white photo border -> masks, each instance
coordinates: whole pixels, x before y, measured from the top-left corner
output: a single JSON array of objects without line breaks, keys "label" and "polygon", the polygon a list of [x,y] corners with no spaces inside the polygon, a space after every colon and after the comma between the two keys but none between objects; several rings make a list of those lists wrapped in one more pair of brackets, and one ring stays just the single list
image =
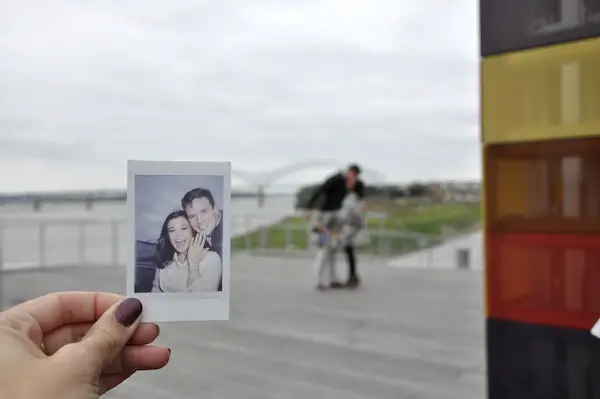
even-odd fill
[{"label": "white photo border", "polygon": [[[230,320],[230,284],[231,234],[230,230],[231,222],[231,162],[148,161],[127,160],[127,221],[128,257],[126,279],[126,292],[128,296],[138,298],[143,304],[142,322],[173,322]],[[223,176],[223,201],[222,208],[223,212],[222,275],[222,291],[218,292],[192,293],[135,293],[135,284],[136,254],[135,217],[135,177],[141,175],[204,176],[202,175]]]}]

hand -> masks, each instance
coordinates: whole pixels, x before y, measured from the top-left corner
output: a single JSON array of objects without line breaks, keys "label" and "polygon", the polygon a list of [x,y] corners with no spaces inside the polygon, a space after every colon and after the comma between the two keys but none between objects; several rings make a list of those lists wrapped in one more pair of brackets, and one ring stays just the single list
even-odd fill
[{"label": "hand", "polygon": [[96,398],[121,383],[138,370],[160,369],[166,365],[170,357],[170,350],[162,347],[148,346],[160,334],[156,324],[140,324],[141,304],[137,299],[124,297],[116,294],[95,292],[66,292],[50,294],[24,303],[0,313],[0,389],[3,397],[14,399],[42,398],[49,399],[81,399]]},{"label": "hand", "polygon": [[205,256],[208,250],[204,247],[206,240],[206,236],[202,234],[198,233],[192,240],[188,249],[187,254],[190,271],[199,271],[199,267],[200,263]]},{"label": "hand", "polygon": [[326,232],[325,226],[321,223],[319,223],[314,227],[314,231],[320,234],[322,234]]}]

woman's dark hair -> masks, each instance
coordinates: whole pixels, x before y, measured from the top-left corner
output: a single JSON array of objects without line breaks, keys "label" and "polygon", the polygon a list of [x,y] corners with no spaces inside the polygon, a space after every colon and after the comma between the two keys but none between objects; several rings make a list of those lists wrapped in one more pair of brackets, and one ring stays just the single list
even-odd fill
[{"label": "woman's dark hair", "polygon": [[175,253],[175,249],[171,243],[169,236],[168,225],[170,221],[179,217],[182,217],[188,221],[186,213],[182,210],[178,210],[171,213],[167,216],[163,224],[157,244],[156,249],[156,264],[157,268],[162,269],[166,267],[173,259]]}]

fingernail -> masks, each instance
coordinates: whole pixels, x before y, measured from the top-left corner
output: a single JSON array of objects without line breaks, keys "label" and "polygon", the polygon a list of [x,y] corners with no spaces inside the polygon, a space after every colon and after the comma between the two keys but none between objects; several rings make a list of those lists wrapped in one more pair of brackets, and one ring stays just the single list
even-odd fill
[{"label": "fingernail", "polygon": [[169,356],[170,358],[171,353],[171,349],[169,348],[168,347]]},{"label": "fingernail", "polygon": [[142,305],[140,301],[136,298],[127,298],[118,306],[115,312],[115,315],[117,322],[126,327],[127,327],[134,323],[142,313]]}]

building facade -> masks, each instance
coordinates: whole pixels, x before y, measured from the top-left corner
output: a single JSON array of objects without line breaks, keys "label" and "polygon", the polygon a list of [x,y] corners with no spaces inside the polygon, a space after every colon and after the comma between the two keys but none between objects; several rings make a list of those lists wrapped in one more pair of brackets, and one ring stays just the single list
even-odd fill
[{"label": "building facade", "polygon": [[484,188],[484,229],[485,233],[488,390],[489,399],[600,399],[600,340],[588,332],[600,316],[600,0],[480,0],[481,62],[481,118]]}]

